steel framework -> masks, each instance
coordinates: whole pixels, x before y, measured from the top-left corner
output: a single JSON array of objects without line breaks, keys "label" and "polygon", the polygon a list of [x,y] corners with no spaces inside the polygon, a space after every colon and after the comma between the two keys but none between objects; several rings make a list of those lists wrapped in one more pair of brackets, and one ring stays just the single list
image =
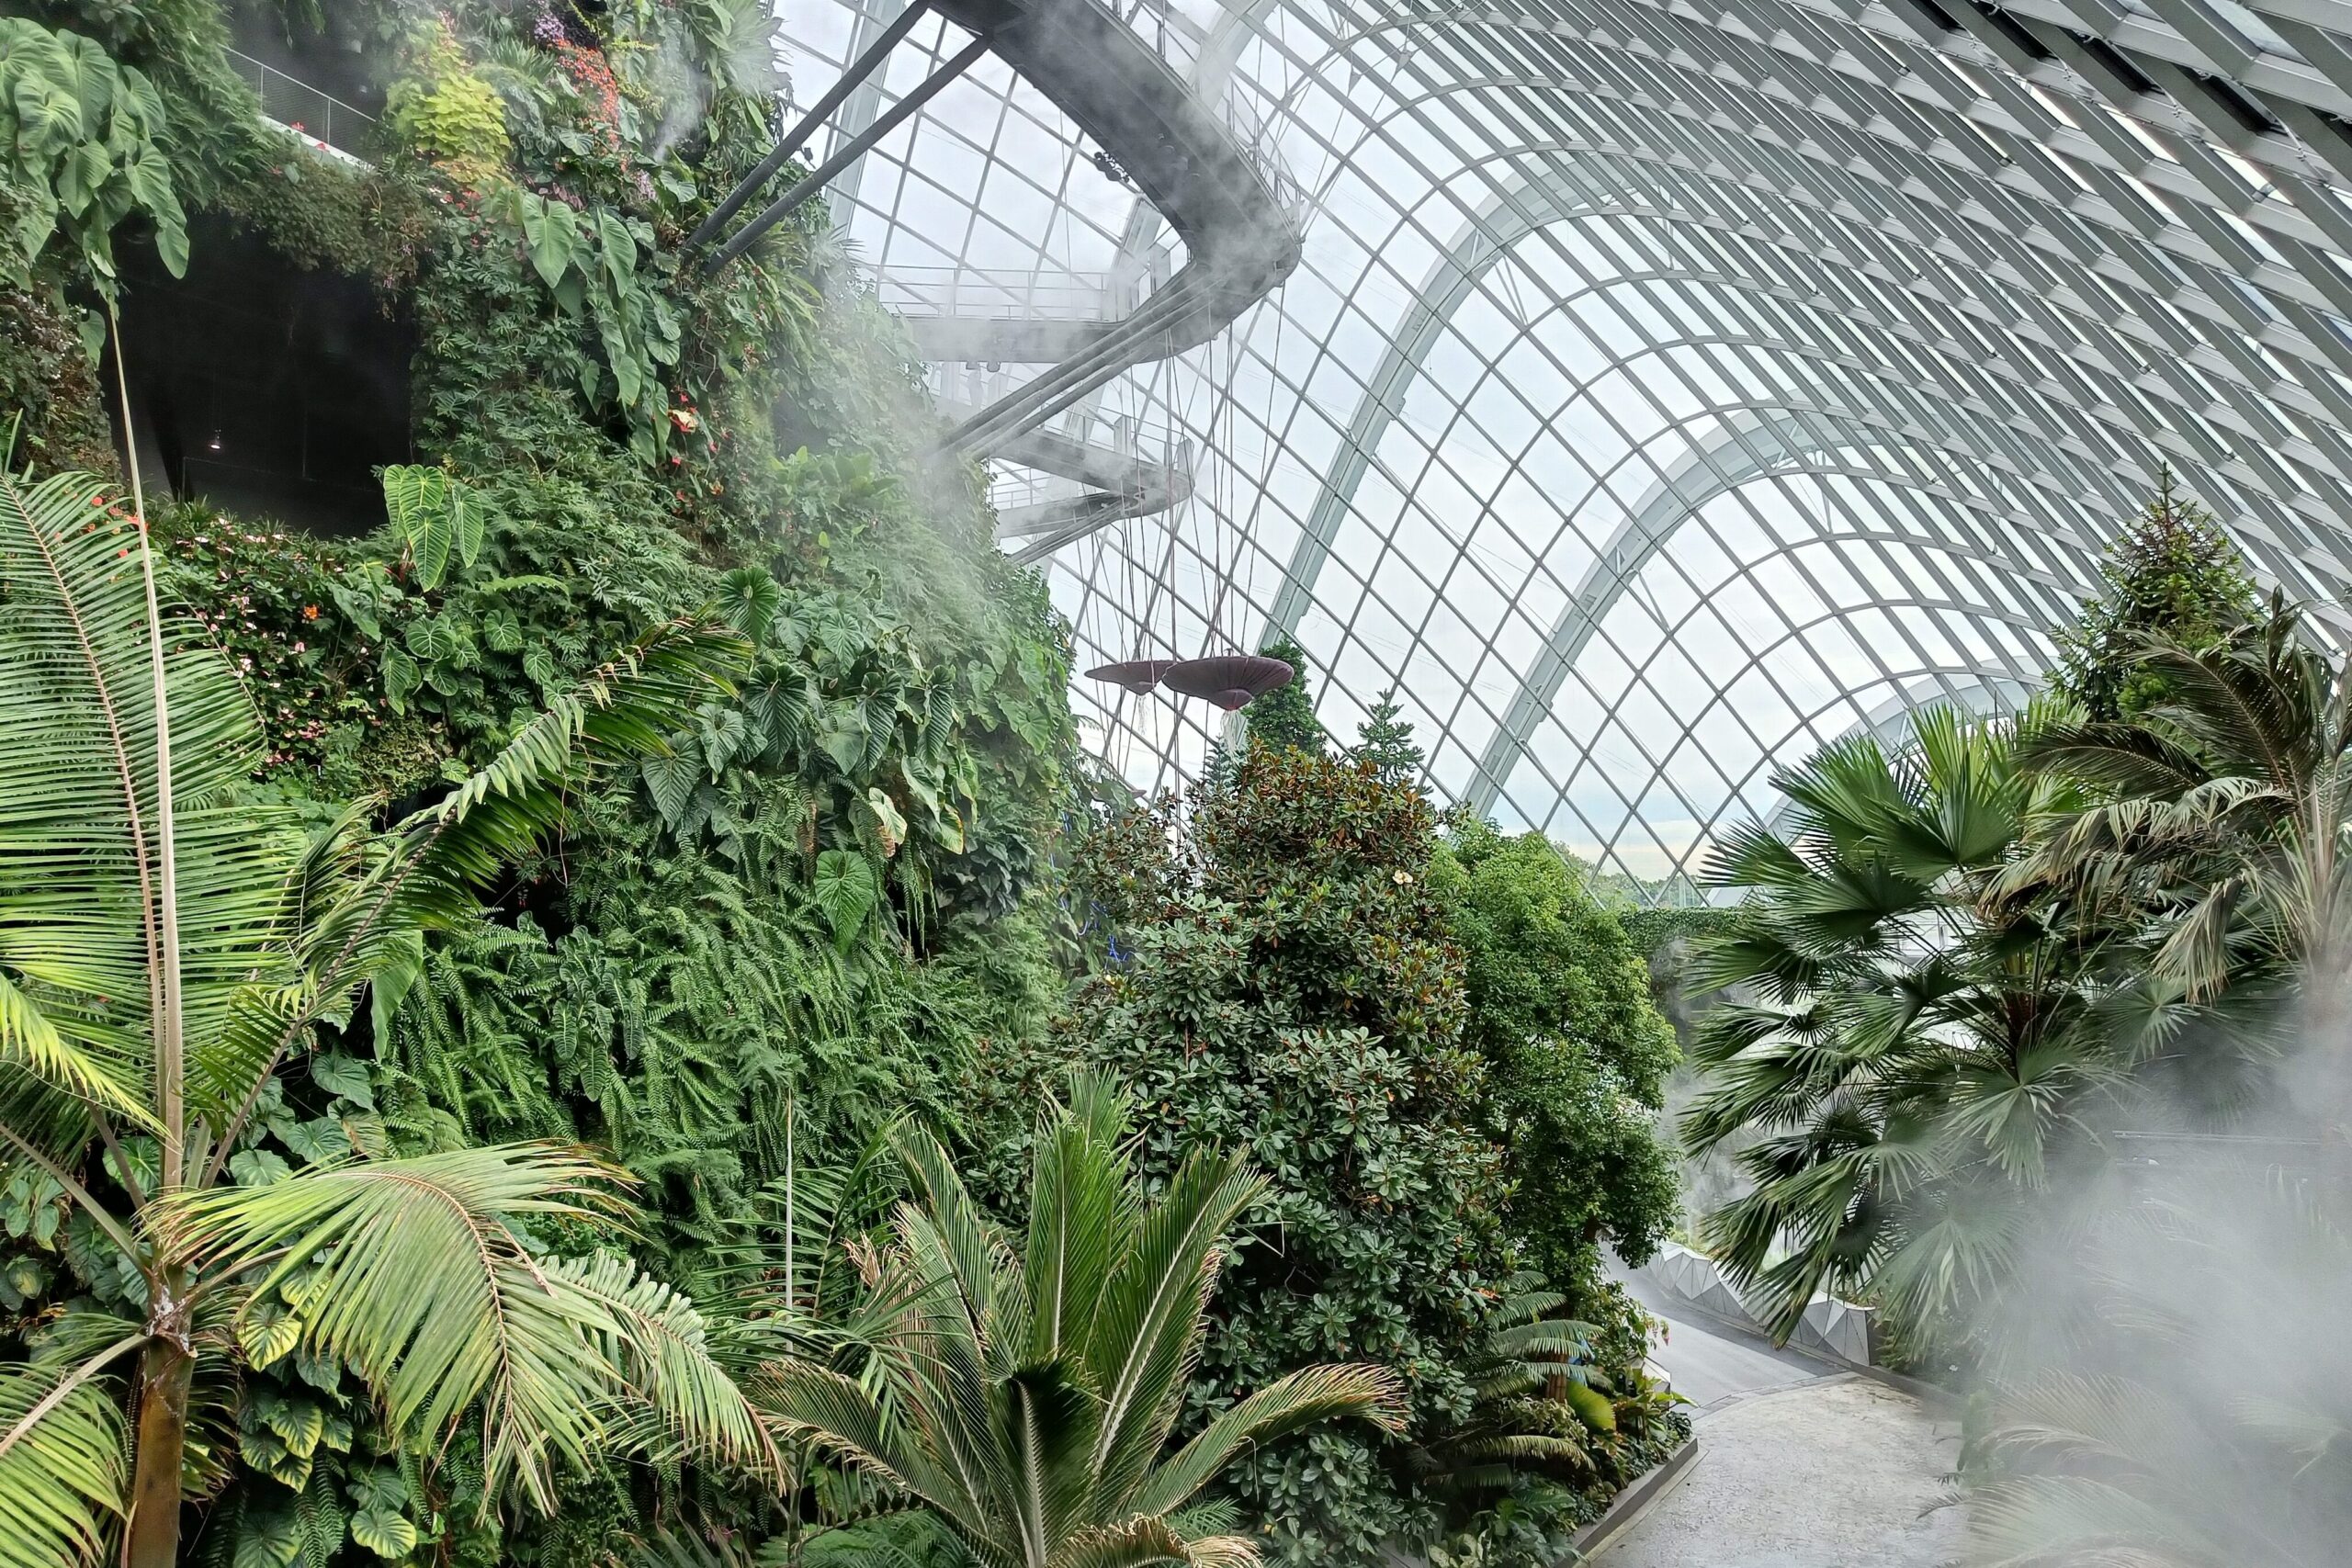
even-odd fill
[{"label": "steel framework", "polygon": [[[1690,866],[1725,816],[1770,811],[1770,771],[1840,732],[1889,727],[1922,701],[2011,704],[2047,663],[2046,631],[2094,588],[2098,552],[2167,463],[2229,525],[2261,579],[2313,602],[2338,637],[2352,543],[2352,5],[2333,0],[1519,0],[1455,6],[1386,0],[1191,0],[1183,9],[1126,5],[1130,26],[1176,35],[1195,92],[1246,104],[1306,194],[1303,262],[1280,290],[1183,362],[1114,381],[1071,416],[1161,428],[1198,455],[1190,494],[1172,512],[1070,540],[1046,561],[1089,663],[1288,632],[1308,650],[1325,722],[1343,732],[1392,685],[1429,752],[1431,785],[1656,889]],[[876,264],[1026,269],[1040,286],[1163,271],[1177,243],[1023,83],[1001,73],[956,85],[877,152],[839,214]],[[1091,685],[1076,694],[1104,756],[1147,788],[1199,765],[1217,716]],[[815,16],[785,13],[808,90],[877,26],[849,0],[819,0]]]}]

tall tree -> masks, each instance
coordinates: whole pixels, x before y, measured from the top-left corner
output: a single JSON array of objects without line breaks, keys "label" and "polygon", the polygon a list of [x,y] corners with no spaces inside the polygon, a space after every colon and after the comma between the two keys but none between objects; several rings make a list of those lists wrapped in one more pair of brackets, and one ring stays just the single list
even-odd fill
[{"label": "tall tree", "polygon": [[1381,692],[1359,730],[1358,742],[1348,753],[1351,759],[1371,768],[1385,784],[1414,784],[1418,779],[1426,756],[1413,738],[1414,725],[1401,717],[1394,686]]},{"label": "tall tree", "polygon": [[1489,1064],[1488,1111],[1494,1137],[1510,1151],[1515,1181],[1508,1210],[1512,1225],[1532,1247],[1532,1261],[1556,1281],[1589,1281],[1596,1274],[1597,1241],[1606,1235],[1634,1265],[1647,1259],[1676,1214],[1677,1178],[1672,1156],[1658,1138],[1655,1119],[1678,1054],[1673,1030],[1652,1001],[1647,964],[1613,911],[1592,890],[1588,873],[1537,832],[1507,839],[1485,823],[1456,821],[1430,868],[1432,891],[1449,904],[1449,927],[1464,955],[1467,996],[1466,1037]]},{"label": "tall tree", "polygon": [[1291,666],[1295,675],[1290,682],[1251,702],[1245,711],[1250,738],[1269,746],[1322,753],[1328,746],[1328,734],[1315,714],[1310,683],[1310,669],[1304,649],[1287,636],[1270,640],[1260,649],[1261,655],[1283,660]]},{"label": "tall tree", "polygon": [[198,627],[158,608],[144,528],[83,474],[33,482],[0,473],[0,1154],[10,1172],[65,1203],[129,1282],[135,1318],[97,1306],[68,1314],[28,1362],[0,1371],[0,1565],[96,1560],[119,1517],[128,1568],[168,1568],[176,1559],[189,1427],[251,1367],[297,1352],[345,1360],[371,1385],[401,1434],[420,1439],[480,1409],[492,1492],[511,1482],[551,1509],[553,1464],[583,1460],[617,1401],[642,1395],[694,1439],[748,1458],[763,1441],[686,1305],[616,1262],[534,1260],[513,1227],[537,1216],[610,1220],[609,1170],[579,1153],[527,1145],[399,1161],[327,1160],[274,1181],[227,1186],[278,1077],[304,1066],[318,1029],[348,1021],[364,986],[407,962],[418,932],[471,919],[479,885],[557,823],[586,758],[649,755],[737,658],[735,640],[695,621],[665,626],[520,729],[492,765],[386,831],[370,830],[366,802],[316,827],[295,807],[254,800],[246,785],[263,749],[250,695]]},{"label": "tall tree", "polygon": [[[1223,1275],[1193,1400],[1202,1413],[1291,1370],[1340,1356],[1380,1362],[1405,1376],[1419,1434],[1469,1404],[1468,1365],[1490,1294],[1510,1269],[1499,1217],[1504,1160],[1479,1121],[1485,1066],[1464,1042],[1461,964],[1427,880],[1434,817],[1418,793],[1317,753],[1256,743],[1230,789],[1200,791],[1176,835],[1115,840],[1129,921],[1119,941],[1127,961],[1076,994],[1067,1036],[1074,1054],[1131,1084],[1139,1100],[1143,1168],[1164,1182],[1200,1145],[1242,1150],[1271,1176],[1272,1239],[1242,1247]],[[1244,1498],[1271,1517],[1272,1550],[1284,1562],[1371,1562],[1387,1540],[1435,1532],[1438,1513],[1389,1474],[1393,1452],[1349,1432],[1323,1431],[1250,1455],[1237,1473]],[[1146,877],[1132,863],[1157,845],[1158,868]]]},{"label": "tall tree", "polygon": [[2058,632],[2060,661],[2049,677],[2052,689],[2080,704],[2094,720],[2107,721],[2138,716],[2167,694],[2166,675],[2137,657],[2147,638],[2162,639],[2192,649],[2209,646],[2225,628],[2253,615],[2260,608],[2256,589],[2235,547],[2210,512],[2181,492],[2168,466],[2160,468],[2157,491],[2109,547],[2099,570],[2106,587],[2098,598],[2085,602],[2075,624]]}]

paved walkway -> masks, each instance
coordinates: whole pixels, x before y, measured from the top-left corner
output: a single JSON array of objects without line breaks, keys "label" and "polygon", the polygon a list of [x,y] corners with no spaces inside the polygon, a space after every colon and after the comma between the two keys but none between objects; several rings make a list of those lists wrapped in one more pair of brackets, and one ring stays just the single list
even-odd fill
[{"label": "paved walkway", "polygon": [[1693,1404],[1702,1457],[1679,1483],[1595,1560],[1602,1568],[1942,1568],[1959,1559],[1962,1521],[1957,1507],[1936,1508],[1958,1448],[1958,1423],[1933,1419],[1913,1398],[1883,1384],[1680,1318],[1670,1320],[1653,1357]]}]

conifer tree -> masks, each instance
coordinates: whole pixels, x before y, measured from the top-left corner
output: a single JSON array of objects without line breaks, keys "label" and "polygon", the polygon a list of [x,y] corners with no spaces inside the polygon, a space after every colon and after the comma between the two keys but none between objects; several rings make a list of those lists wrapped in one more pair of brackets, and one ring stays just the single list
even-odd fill
[{"label": "conifer tree", "polygon": [[2098,599],[2086,601],[2075,623],[2057,633],[2060,660],[2050,678],[2052,688],[2081,705],[2096,721],[2137,717],[2164,698],[2170,689],[2166,677],[2135,658],[2147,637],[2160,637],[2196,650],[2211,646],[2224,629],[2245,619],[2259,607],[2259,595],[2234,545],[2211,512],[2179,491],[2169,466],[2160,468],[2157,488],[2138,517],[2111,543],[2099,570],[2106,588]]},{"label": "conifer tree", "polygon": [[1381,692],[1364,722],[1360,726],[1358,742],[1350,754],[1358,762],[1371,765],[1382,783],[1407,784],[1418,781],[1426,755],[1413,738],[1414,725],[1400,718],[1394,685]]},{"label": "conifer tree", "polygon": [[1249,736],[1274,749],[1294,749],[1321,755],[1327,752],[1327,732],[1316,716],[1309,684],[1309,668],[1304,649],[1287,636],[1268,640],[1260,649],[1261,655],[1289,663],[1295,672],[1292,682],[1254,700],[1246,710]]}]

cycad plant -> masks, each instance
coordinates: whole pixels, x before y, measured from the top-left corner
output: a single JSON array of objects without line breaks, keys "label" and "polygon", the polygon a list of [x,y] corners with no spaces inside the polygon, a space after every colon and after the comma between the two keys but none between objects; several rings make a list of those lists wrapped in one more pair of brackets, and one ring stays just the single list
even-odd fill
[{"label": "cycad plant", "polygon": [[[0,1162],[74,1209],[119,1269],[137,1316],[81,1306],[51,1324],[29,1360],[0,1369],[0,1565],[94,1562],[119,1533],[130,1568],[168,1568],[175,1560],[183,1498],[220,1473],[193,1459],[187,1435],[234,1398],[239,1372],[296,1353],[340,1359],[368,1383],[399,1436],[436,1440],[469,1412],[481,1417],[486,1502],[514,1483],[548,1508],[554,1466],[582,1460],[635,1402],[671,1435],[757,1461],[763,1440],[688,1304],[615,1260],[536,1258],[522,1238],[526,1224],[612,1219],[611,1169],[581,1153],[535,1145],[474,1149],[413,1159],[327,1158],[264,1186],[225,1184],[276,1077],[301,1069],[319,1025],[345,1025],[364,988],[430,929],[476,918],[476,886],[554,824],[588,759],[647,754],[739,657],[733,640],[697,621],[665,626],[520,729],[495,761],[425,809],[377,831],[363,802],[316,826],[296,807],[257,800],[248,783],[263,750],[250,695],[191,624],[158,609],[145,532],[85,474],[31,480],[0,473]],[[373,1539],[402,1551],[409,1526],[382,1518]]]},{"label": "cycad plant", "polygon": [[1817,1290],[1873,1291],[1917,1324],[1942,1317],[2001,1283],[2025,1194],[2047,1183],[2070,1144],[2077,1107],[2109,1064],[2115,1009],[2099,974],[2102,927],[2076,908],[2004,897],[1999,880],[2031,821],[2075,805],[2070,786],[2020,769],[2018,739],[2046,718],[1975,724],[1944,708],[1917,716],[1910,744],[1892,753],[1867,735],[1838,742],[1774,781],[1792,804],[1782,831],[1754,825],[1728,835],[1709,868],[1713,882],[1748,892],[1730,930],[1701,951],[1696,983],[1741,988],[1704,1021],[1694,1048],[1707,1084],[1685,1127],[1691,1147],[1703,1152],[1746,1132],[1756,1140],[1737,1156],[1754,1190],[1704,1219],[1702,1238],[1785,1334]]},{"label": "cycad plant", "polygon": [[1465,1368],[1476,1401],[1467,1416],[1412,1454],[1411,1468],[1422,1483],[1463,1506],[1474,1506],[1508,1493],[1522,1479],[1541,1477],[1576,1486],[1595,1476],[1594,1438],[1617,1429],[1611,1382],[1592,1364],[1592,1325],[1556,1315],[1568,1303],[1566,1294],[1544,1288],[1540,1275],[1515,1275],[1487,1314],[1487,1333],[1475,1359]]},{"label": "cycad plant", "polygon": [[863,1301],[884,1307],[878,1325],[860,1338],[876,1348],[867,1375],[807,1359],[780,1362],[753,1387],[752,1397],[782,1437],[801,1438],[931,1512],[971,1562],[989,1568],[1140,1568],[1151,1564],[1246,1564],[1258,1559],[1254,1542],[1228,1532],[1231,1510],[1194,1500],[1246,1449],[1335,1416],[1360,1415],[1394,1432],[1403,1424],[1400,1389],[1383,1369],[1329,1365],[1297,1371],[1235,1403],[1170,1454],[1227,1232],[1265,1189],[1237,1157],[1195,1152],[1155,1201],[1128,1160],[1125,1100],[1104,1079],[1080,1078],[1066,1108],[1050,1105],[1036,1136],[1027,1234],[1016,1243],[981,1216],[938,1142],[917,1132],[896,1134],[912,1195],[894,1212],[888,1242],[871,1260]]}]

